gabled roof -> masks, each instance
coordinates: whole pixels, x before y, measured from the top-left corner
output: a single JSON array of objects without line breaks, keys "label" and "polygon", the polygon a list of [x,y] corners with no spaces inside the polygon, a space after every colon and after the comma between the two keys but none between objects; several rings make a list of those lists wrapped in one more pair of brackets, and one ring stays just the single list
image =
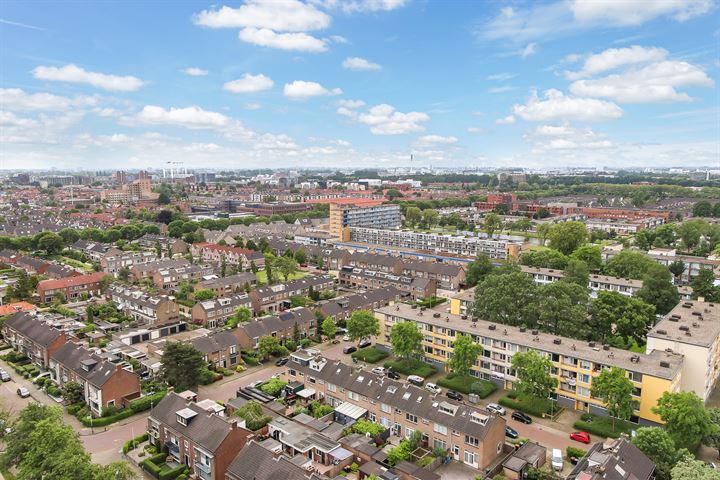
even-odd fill
[{"label": "gabled roof", "polygon": [[47,346],[51,344],[62,335],[62,332],[46,324],[29,312],[17,312],[6,319],[4,326],[16,331],[23,336],[42,346]]},{"label": "gabled roof", "polygon": [[52,354],[51,358],[76,374],[94,386],[101,387],[112,378],[113,374],[117,371],[118,365],[114,364],[91,352],[80,345],[71,342],[67,342]]},{"label": "gabled roof", "polygon": [[237,339],[230,331],[219,331],[212,334],[205,336],[194,338],[190,342],[197,350],[204,354],[209,354],[223,350],[224,350],[232,346],[237,346]]},{"label": "gabled roof", "polygon": [[44,280],[38,283],[38,289],[46,290],[53,289],[58,289],[84,285],[95,283],[100,281],[109,274],[103,272],[96,272],[89,274],[53,280]]},{"label": "gabled roof", "polygon": [[323,480],[328,477],[314,473],[309,473],[301,467],[296,465],[283,455],[276,458],[270,451],[252,440],[242,449],[229,466],[226,475],[233,480]]}]

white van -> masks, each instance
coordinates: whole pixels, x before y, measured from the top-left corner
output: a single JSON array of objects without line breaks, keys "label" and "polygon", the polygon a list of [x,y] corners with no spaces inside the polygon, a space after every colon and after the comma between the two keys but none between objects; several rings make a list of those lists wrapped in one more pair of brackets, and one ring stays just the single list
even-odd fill
[{"label": "white van", "polygon": [[562,470],[564,465],[563,462],[562,451],[559,449],[553,449],[552,452],[552,461],[551,459],[552,468],[556,471],[560,471]]}]

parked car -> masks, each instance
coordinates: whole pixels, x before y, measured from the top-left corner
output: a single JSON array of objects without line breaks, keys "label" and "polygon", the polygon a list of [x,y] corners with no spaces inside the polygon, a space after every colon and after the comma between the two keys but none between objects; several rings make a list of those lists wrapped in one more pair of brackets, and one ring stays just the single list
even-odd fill
[{"label": "parked car", "polygon": [[17,394],[22,398],[26,398],[30,396],[30,392],[27,388],[23,387],[21,387],[17,389]]},{"label": "parked car", "polygon": [[358,345],[359,348],[364,348],[368,347],[372,345],[372,341],[370,339],[364,338],[366,339],[361,339]]},{"label": "parked car", "polygon": [[389,378],[397,380],[401,378],[400,375],[395,370],[391,369],[387,369],[386,372],[386,374]]},{"label": "parked car", "polygon": [[454,400],[459,401],[463,401],[464,398],[463,395],[453,390],[448,390],[446,394],[447,397]]},{"label": "parked car", "polygon": [[553,469],[558,472],[562,470],[564,465],[562,454],[562,451],[559,449],[552,449],[551,464]]},{"label": "parked car", "polygon": [[3,382],[7,382],[11,380],[11,378],[9,374],[5,371],[1,371],[0,374],[0,380]]},{"label": "parked car", "polygon": [[433,383],[428,383],[425,385],[425,389],[435,394],[440,394],[442,393],[442,389],[435,384]]},{"label": "parked car", "polygon": [[343,348],[343,353],[346,354],[350,354],[357,351],[357,348],[354,346],[347,346]]},{"label": "parked car", "polygon": [[528,415],[520,411],[514,411],[511,416],[511,418],[522,423],[529,424],[533,423],[532,422],[532,418]]},{"label": "parked car", "polygon": [[512,428],[508,426],[506,426],[505,431],[505,435],[510,438],[515,439],[519,437],[519,435],[517,431]]},{"label": "parked car", "polygon": [[346,335],[343,336],[343,341],[350,341],[350,336],[346,334]]},{"label": "parked car", "polygon": [[383,375],[385,374],[385,368],[383,367],[374,367],[371,371],[376,374]]},{"label": "parked car", "polygon": [[574,432],[570,434],[570,439],[583,443],[588,444],[591,442],[591,438],[589,434],[586,432],[581,431],[577,432]]},{"label": "parked car", "polygon": [[489,403],[486,408],[491,412],[501,416],[506,414],[506,410],[504,408],[498,404],[494,403]]},{"label": "parked car", "polygon": [[415,375],[411,375],[407,377],[408,382],[414,385],[418,386],[422,386],[424,383],[425,379],[422,377]]},{"label": "parked car", "polygon": [[283,366],[287,364],[289,358],[285,357],[277,360],[275,363],[276,366]]}]

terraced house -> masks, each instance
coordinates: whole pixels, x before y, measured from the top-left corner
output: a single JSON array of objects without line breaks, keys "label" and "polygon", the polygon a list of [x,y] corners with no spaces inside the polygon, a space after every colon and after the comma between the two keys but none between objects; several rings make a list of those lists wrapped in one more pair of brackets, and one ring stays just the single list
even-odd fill
[{"label": "terraced house", "polygon": [[224,324],[232,316],[238,308],[243,307],[252,310],[253,304],[251,297],[246,293],[242,293],[208,300],[199,302],[194,305],[191,311],[192,318],[194,323],[207,326],[209,328],[215,328]]},{"label": "terraced house", "polygon": [[300,382],[307,388],[315,390],[317,396],[340,412],[353,410],[354,418],[366,418],[391,430],[394,435],[408,438],[416,431],[422,432],[423,445],[428,449],[439,448],[447,450],[455,460],[477,469],[482,470],[493,462],[502,451],[505,437],[505,419],[482,409],[456,402],[441,395],[436,395],[412,385],[395,381],[362,368],[356,369],[351,366],[319,356],[313,356],[302,351],[291,354],[286,373],[288,380]]},{"label": "terraced house", "polygon": [[96,272],[86,275],[80,275],[58,279],[40,281],[37,285],[37,293],[43,303],[51,303],[56,295],[61,295],[65,301],[72,301],[81,299],[84,295],[91,296],[96,296],[102,293],[103,284],[102,281],[108,274],[104,272]]},{"label": "terraced house", "polygon": [[252,250],[228,246],[205,242],[196,243],[191,246],[190,250],[194,258],[198,258],[204,262],[220,265],[224,259],[226,265],[233,265],[243,270],[250,269],[253,262],[258,268],[263,268],[265,263],[265,258],[263,254]]},{"label": "terraced house", "polygon": [[371,290],[388,286],[392,286],[403,292],[408,293],[411,298],[416,300],[433,296],[436,294],[436,284],[435,280],[411,276],[399,275],[348,266],[343,266],[338,273],[338,281],[341,286],[358,289]]},{"label": "terraced house", "polygon": [[2,332],[6,342],[10,344],[15,350],[29,357],[31,362],[44,369],[48,368],[51,355],[67,342],[67,334],[47,324],[34,312],[25,312],[21,311],[10,315],[2,325]]},{"label": "terraced house", "polygon": [[250,292],[250,297],[253,302],[253,307],[256,312],[264,311],[272,313],[284,310],[292,306],[292,297],[301,296],[308,296],[311,289],[318,293],[324,290],[334,291],[335,287],[335,278],[328,275],[323,275],[319,276],[309,276],[281,284],[272,285],[255,289]]},{"label": "terraced house", "polygon": [[218,277],[212,278],[198,282],[195,286],[195,290],[208,289],[212,291],[217,297],[230,296],[237,293],[241,293],[245,290],[246,286],[254,287],[257,283],[257,277],[252,272],[242,272],[240,273],[224,277]]},{"label": "terraced house", "polygon": [[625,369],[634,387],[633,398],[638,401],[639,408],[635,410],[631,420],[643,424],[657,424],[662,421],[652,410],[662,393],[680,391],[683,384],[683,355],[656,349],[642,355],[596,343],[561,337],[523,328],[508,326],[480,320],[472,321],[462,316],[417,308],[407,304],[397,304],[375,310],[381,325],[381,334],[378,338],[378,344],[390,348],[390,329],[398,322],[408,321],[417,324],[424,336],[423,348],[426,361],[444,367],[453,351],[453,341],[458,333],[469,335],[484,348],[483,354],[476,362],[471,371],[472,375],[492,381],[507,389],[511,389],[515,380],[511,367],[513,353],[535,350],[548,357],[553,365],[552,374],[556,376],[559,383],[554,395],[561,406],[582,411],[604,415],[606,411],[601,400],[589,395],[593,379],[605,368],[616,366]]},{"label": "terraced house", "polygon": [[172,296],[162,295],[152,295],[140,289],[119,284],[113,284],[108,289],[106,293],[107,297],[117,304],[118,308],[123,310],[126,314],[138,321],[151,325],[171,322],[179,320],[179,307]]},{"label": "terraced house", "polygon": [[257,318],[247,323],[242,324],[235,329],[231,330],[238,340],[239,348],[246,349],[256,348],[261,338],[266,336],[277,337],[283,343],[287,340],[293,338],[296,324],[302,338],[316,335],[318,322],[313,312],[307,308],[301,307],[291,309],[287,310],[276,315],[271,315]]},{"label": "terraced house", "polygon": [[214,273],[214,268],[210,265],[184,265],[180,266],[168,267],[156,270],[151,274],[154,285],[160,289],[172,291],[176,290],[181,282],[193,282],[198,281]]},{"label": "terraced house", "polygon": [[130,269],[135,266],[155,262],[157,259],[157,255],[153,252],[146,251],[142,252],[128,252],[112,253],[103,257],[100,261],[102,271],[103,271],[117,277],[119,272],[124,268]]}]

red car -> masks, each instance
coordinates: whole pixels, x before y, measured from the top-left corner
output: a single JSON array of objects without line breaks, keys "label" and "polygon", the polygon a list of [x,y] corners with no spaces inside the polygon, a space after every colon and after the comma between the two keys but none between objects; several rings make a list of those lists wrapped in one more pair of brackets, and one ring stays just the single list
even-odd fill
[{"label": "red car", "polygon": [[590,435],[588,433],[580,431],[581,432],[574,432],[570,434],[570,439],[581,442],[582,443],[589,444],[591,441]]}]

